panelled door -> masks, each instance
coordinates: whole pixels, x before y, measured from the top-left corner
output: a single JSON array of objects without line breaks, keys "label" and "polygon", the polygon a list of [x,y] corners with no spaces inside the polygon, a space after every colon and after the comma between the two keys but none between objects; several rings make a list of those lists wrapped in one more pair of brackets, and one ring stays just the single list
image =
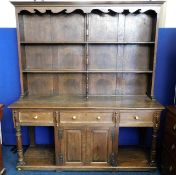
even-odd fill
[{"label": "panelled door", "polygon": [[65,127],[63,130],[63,136],[61,140],[61,149],[60,149],[63,156],[63,164],[67,165],[71,165],[72,163],[79,165],[84,164],[85,160],[86,142],[86,129],[82,127],[76,126],[78,127]]},{"label": "panelled door", "polygon": [[97,165],[99,164],[108,165],[109,160],[110,156],[112,153],[112,129],[108,127],[89,127],[91,128],[87,128],[87,151],[88,153],[86,158],[90,165]]}]

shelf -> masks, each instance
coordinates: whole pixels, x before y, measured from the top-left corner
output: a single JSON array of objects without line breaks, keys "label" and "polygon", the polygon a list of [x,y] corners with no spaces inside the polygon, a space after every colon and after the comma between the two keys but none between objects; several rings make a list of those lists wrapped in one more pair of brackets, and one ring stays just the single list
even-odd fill
[{"label": "shelf", "polygon": [[90,70],[86,72],[90,73],[151,73],[154,71],[150,70]]},{"label": "shelf", "polygon": [[26,69],[21,72],[26,73],[86,73],[86,71],[84,70],[48,70],[34,69]]},{"label": "shelf", "polygon": [[150,70],[87,70],[89,71],[83,70],[49,70],[33,69],[26,69],[22,71],[24,72],[22,73],[150,73],[154,72]]},{"label": "shelf", "polygon": [[72,41],[68,42],[64,41],[66,42],[56,42],[52,41],[48,42],[44,41],[34,42],[31,41],[27,42],[22,42],[24,41],[20,42],[22,45],[60,45],[65,44],[63,45],[68,44],[86,44],[86,42],[82,41],[84,42],[78,42]]},{"label": "shelf", "polygon": [[86,41],[78,42],[72,41],[66,42],[68,41],[62,42],[57,42],[53,41],[47,42],[45,41],[41,42],[43,41],[37,42],[33,42],[31,41],[27,42],[21,41],[23,42],[19,42],[23,45],[60,45],[64,44],[62,45],[69,44],[79,44],[77,45],[82,44],[113,44],[126,45],[130,44],[130,45],[134,44],[135,45],[153,45],[156,43],[154,42],[124,42],[108,41]]},{"label": "shelf", "polygon": [[34,166],[41,165],[53,165],[55,164],[54,153],[54,148],[51,146],[41,145],[37,145],[39,146],[32,146],[27,149],[24,155],[24,159],[26,164],[29,165],[36,165]]},{"label": "shelf", "polygon": [[150,156],[148,149],[138,146],[119,146],[118,157],[118,165],[121,170],[130,169],[145,168],[150,167],[149,162],[149,154]]},{"label": "shelf", "polygon": [[113,44],[126,45],[130,44],[139,45],[137,44],[142,45],[148,45],[152,44],[152,45],[156,43],[154,42],[119,42],[111,41],[113,42],[109,41],[101,42],[96,41],[98,42],[94,41],[96,42],[92,41],[86,42],[89,44]]},{"label": "shelf", "polygon": [[115,167],[110,166],[106,165],[101,165],[101,167],[91,166],[87,165],[83,166],[75,165],[74,167],[68,164],[61,166],[56,165],[54,159],[55,159],[54,152],[54,148],[52,147],[40,145],[40,146],[29,147],[24,155],[24,159],[26,164],[18,167],[28,170],[32,168],[37,170],[41,168],[47,170],[64,170],[61,168],[66,168],[72,170],[78,170],[82,169],[91,170],[95,168],[97,168],[97,170],[112,170],[127,171],[132,170],[141,171],[145,171],[149,170],[156,169],[156,167],[151,167],[149,163],[149,157],[150,153],[148,149],[142,147],[136,146],[124,146],[126,147],[119,146],[118,157],[118,165]]}]

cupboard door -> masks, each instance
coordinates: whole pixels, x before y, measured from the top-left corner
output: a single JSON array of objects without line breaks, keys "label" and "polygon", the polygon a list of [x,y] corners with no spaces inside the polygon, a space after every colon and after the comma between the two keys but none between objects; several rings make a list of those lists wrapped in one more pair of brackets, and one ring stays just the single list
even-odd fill
[{"label": "cupboard door", "polygon": [[84,157],[85,151],[86,134],[86,130],[84,128],[74,127],[76,128],[72,127],[73,128],[69,127],[71,128],[64,128],[63,132],[63,136],[61,140],[61,152],[63,156],[63,164],[67,165],[71,165],[72,163],[80,165],[81,164],[85,161],[85,155]]},{"label": "cupboard door", "polygon": [[109,167],[108,161],[110,156],[112,152],[112,130],[109,128],[96,127],[94,128],[88,128],[87,131],[87,154],[86,159],[87,157],[87,162],[91,165],[95,165],[99,164],[108,165]]}]

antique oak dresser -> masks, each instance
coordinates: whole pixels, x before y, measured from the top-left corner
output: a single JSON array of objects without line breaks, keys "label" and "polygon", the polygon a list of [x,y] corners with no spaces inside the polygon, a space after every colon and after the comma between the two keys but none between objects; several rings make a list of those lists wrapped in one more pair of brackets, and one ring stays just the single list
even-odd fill
[{"label": "antique oak dresser", "polygon": [[[16,9],[19,58],[21,85],[21,98],[9,107],[13,110],[13,118],[16,131],[18,154],[18,162],[17,166],[18,170],[68,170],[101,171],[105,170],[128,171],[146,171],[156,169],[156,155],[157,133],[159,126],[160,118],[160,114],[163,108],[154,98],[155,66],[156,66],[157,26],[161,6],[164,1],[142,1],[82,2],[12,2]],[[119,145],[120,127],[131,127],[139,129],[139,144],[132,146],[127,146]],[[54,131],[54,144],[50,145],[41,145],[35,144],[35,126],[41,126],[52,127]],[[30,147],[24,152],[22,145],[21,128],[28,125],[30,132]],[[150,148],[146,145],[145,132],[148,128],[152,129]]]},{"label": "antique oak dresser", "polygon": [[161,162],[162,174],[165,175],[176,175],[176,106],[169,106],[168,105],[167,110],[165,129],[164,138],[162,154],[162,164]]}]

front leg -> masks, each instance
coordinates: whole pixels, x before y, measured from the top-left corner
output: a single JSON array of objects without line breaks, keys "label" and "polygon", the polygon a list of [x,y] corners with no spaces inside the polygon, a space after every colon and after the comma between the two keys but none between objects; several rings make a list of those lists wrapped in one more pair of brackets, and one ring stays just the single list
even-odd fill
[{"label": "front leg", "polygon": [[22,143],[22,139],[21,134],[22,136],[21,131],[21,126],[19,124],[18,116],[16,111],[14,111],[13,114],[14,119],[14,123],[16,130],[16,139],[18,158],[18,162],[17,166],[20,166],[25,165],[23,151]]},{"label": "front leg", "polygon": [[156,165],[156,157],[157,141],[157,137],[159,128],[160,120],[160,112],[155,112],[153,118],[153,128],[152,139],[152,143],[150,157],[150,166],[155,167]]}]

